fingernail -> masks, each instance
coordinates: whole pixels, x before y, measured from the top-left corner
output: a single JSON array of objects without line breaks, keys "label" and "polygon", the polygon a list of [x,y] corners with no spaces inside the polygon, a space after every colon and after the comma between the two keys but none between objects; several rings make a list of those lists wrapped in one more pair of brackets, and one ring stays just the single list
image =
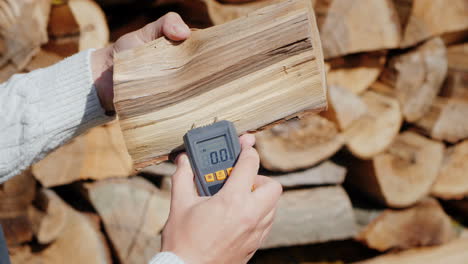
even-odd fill
[{"label": "fingernail", "polygon": [[175,33],[180,34],[186,34],[189,30],[189,28],[185,25],[175,25],[174,28]]}]

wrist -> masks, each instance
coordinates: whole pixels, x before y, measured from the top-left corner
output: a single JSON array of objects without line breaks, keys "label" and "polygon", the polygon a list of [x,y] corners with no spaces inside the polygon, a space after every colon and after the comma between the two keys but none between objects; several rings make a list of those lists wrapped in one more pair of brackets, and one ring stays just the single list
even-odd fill
[{"label": "wrist", "polygon": [[104,108],[106,112],[111,114],[115,112],[113,102],[113,47],[111,44],[110,46],[96,50],[91,55],[91,67],[94,84],[102,107]]}]

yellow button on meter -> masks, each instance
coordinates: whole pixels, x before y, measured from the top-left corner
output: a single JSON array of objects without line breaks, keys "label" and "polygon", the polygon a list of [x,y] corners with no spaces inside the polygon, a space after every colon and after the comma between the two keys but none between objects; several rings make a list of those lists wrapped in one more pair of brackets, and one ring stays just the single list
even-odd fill
[{"label": "yellow button on meter", "polygon": [[216,172],[216,176],[217,180],[224,180],[226,178],[226,174],[224,170],[221,170]]},{"label": "yellow button on meter", "polygon": [[226,169],[228,177],[229,176],[230,176],[233,169],[231,166],[230,168],[228,168]]},{"label": "yellow button on meter", "polygon": [[212,182],[216,179],[214,179],[214,174],[212,173],[208,174],[207,174],[203,177],[205,177],[206,182]]}]

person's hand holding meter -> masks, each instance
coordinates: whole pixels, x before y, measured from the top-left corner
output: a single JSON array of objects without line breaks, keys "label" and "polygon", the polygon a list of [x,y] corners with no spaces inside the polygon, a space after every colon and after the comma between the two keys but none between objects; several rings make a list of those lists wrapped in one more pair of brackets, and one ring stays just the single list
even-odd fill
[{"label": "person's hand holding meter", "polygon": [[[245,135],[240,138],[242,151],[231,175],[222,189],[212,197],[200,197],[197,193],[194,181],[194,175],[187,154],[182,154],[176,159],[177,170],[173,177],[170,215],[163,232],[162,251],[173,252],[187,263],[194,264],[221,263],[246,263],[259,247],[271,228],[278,200],[282,192],[282,188],[279,183],[270,178],[258,175],[259,163],[259,155],[253,147],[256,138],[252,135]],[[252,192],[252,186],[256,187]]]}]

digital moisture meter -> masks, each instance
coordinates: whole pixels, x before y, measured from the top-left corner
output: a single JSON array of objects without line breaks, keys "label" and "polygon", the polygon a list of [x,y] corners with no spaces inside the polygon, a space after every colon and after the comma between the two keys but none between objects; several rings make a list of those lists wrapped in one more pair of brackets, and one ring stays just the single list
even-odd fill
[{"label": "digital moisture meter", "polygon": [[222,187],[227,179],[230,175],[240,153],[241,148],[237,134],[234,126],[231,122],[223,120],[208,126],[193,129],[187,132],[184,138],[184,143],[195,177],[198,191],[201,196],[211,196],[217,193]]}]

